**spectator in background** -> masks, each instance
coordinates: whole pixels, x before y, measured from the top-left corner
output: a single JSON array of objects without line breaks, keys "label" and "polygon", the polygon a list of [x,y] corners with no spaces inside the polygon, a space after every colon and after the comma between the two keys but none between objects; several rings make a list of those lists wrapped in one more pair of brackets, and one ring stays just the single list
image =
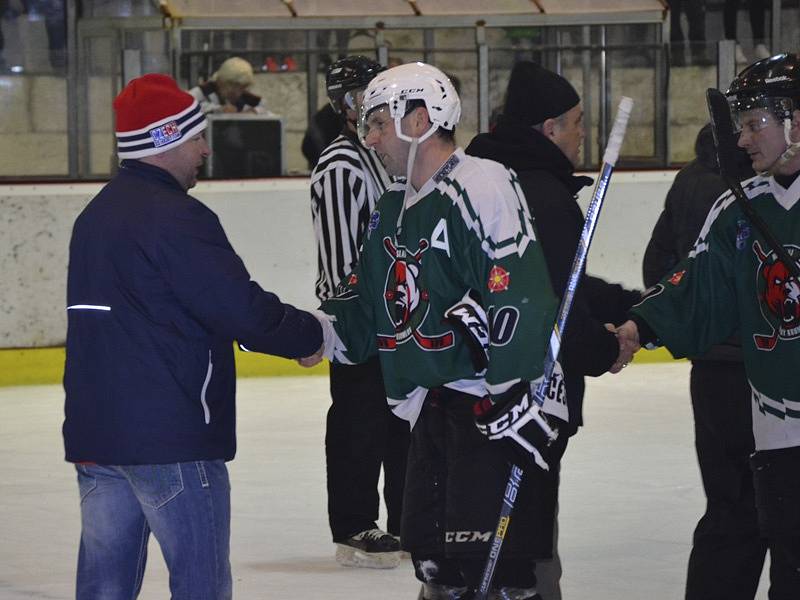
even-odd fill
[{"label": "spectator in background", "polygon": [[[767,0],[749,0],[749,18],[752,32],[754,57],[758,60],[770,57],[771,53],[766,45],[765,28],[765,16],[767,4]],[[738,40],[737,33],[738,11],[741,0],[725,0],[723,12],[724,31],[725,39],[731,40]],[[737,41],[736,48],[736,64],[745,64],[749,62],[741,46]]]},{"label": "spectator in background", "polygon": [[66,10],[64,0],[27,0],[24,4],[27,8],[30,19],[37,18],[43,19],[48,40],[49,62],[55,72],[62,73],[66,65]]},{"label": "spectator in background", "polygon": [[[338,29],[334,30],[328,29],[317,31],[317,47],[320,51],[320,71],[327,72],[333,62],[340,60],[346,57],[350,38],[350,31],[347,29]],[[332,34],[335,40],[335,46],[331,49],[330,44]],[[331,51],[335,51],[335,59],[331,55]]]},{"label": "spectator in background", "polygon": [[261,98],[249,91],[254,82],[254,75],[252,67],[249,62],[239,57],[232,57],[225,60],[209,81],[193,88],[188,92],[200,103],[203,113],[234,113],[249,112],[262,114],[268,112]]},{"label": "spectator in background", "polygon": [[675,66],[685,66],[684,43],[684,35],[681,20],[681,12],[685,13],[688,24],[688,42],[691,64],[698,65],[708,65],[709,61],[706,52],[705,19],[705,0],[669,0],[670,18],[670,48],[671,64]]},{"label": "spectator in background", "polygon": [[[707,503],[705,513],[695,528],[686,581],[686,600],[753,600],[758,586],[767,548],[766,542],[759,534],[752,477],[748,460],[754,449],[752,426],[750,390],[745,371],[740,341],[734,336],[724,343],[716,345],[703,355],[691,357],[690,390],[695,428],[695,446]],[[678,173],[667,195],[664,208],[653,231],[643,262],[644,284],[649,287],[655,285],[687,256],[699,234],[711,207],[728,188],[719,173],[710,123],[700,130],[695,143],[696,157]],[[740,180],[754,175],[746,153],[740,151]]]},{"label": "spectator in background", "polygon": [[8,0],[0,0],[0,73],[4,72],[8,69],[4,55],[5,43],[5,38],[3,32],[2,23],[6,18],[6,13],[8,9]]}]

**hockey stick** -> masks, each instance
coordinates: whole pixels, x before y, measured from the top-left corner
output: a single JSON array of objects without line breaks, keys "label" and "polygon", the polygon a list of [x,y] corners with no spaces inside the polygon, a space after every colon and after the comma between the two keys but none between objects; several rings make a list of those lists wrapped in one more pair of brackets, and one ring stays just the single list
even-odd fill
[{"label": "hockey stick", "polygon": [[[586,260],[601,208],[614,167],[618,157],[633,104],[633,99],[624,96],[620,101],[616,118],[605,150],[601,172],[594,189],[591,201],[587,209],[584,225],[555,323],[550,336],[548,350],[543,366],[543,376],[540,384],[531,389],[531,395],[538,404],[542,406],[548,391],[562,343],[562,337]],[[487,600],[504,539],[510,522],[515,500],[524,474],[522,468],[513,464],[505,490],[497,527],[491,542],[489,552],[479,588],[474,600]]]},{"label": "hockey stick", "polygon": [[733,194],[736,202],[749,221],[756,227],[776,255],[796,281],[800,282],[800,271],[795,260],[790,257],[783,244],[777,239],[764,221],[752,206],[740,184],[737,174],[736,163],[737,141],[733,131],[733,123],[729,104],[724,94],[717,89],[709,88],[706,94],[707,101],[720,171],[725,182]]}]

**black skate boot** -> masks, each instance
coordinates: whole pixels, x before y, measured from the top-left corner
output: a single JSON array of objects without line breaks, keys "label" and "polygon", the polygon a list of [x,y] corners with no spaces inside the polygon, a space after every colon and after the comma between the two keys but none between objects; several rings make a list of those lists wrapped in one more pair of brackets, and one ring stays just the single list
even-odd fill
[{"label": "black skate boot", "polygon": [[378,528],[363,531],[351,536],[342,542],[337,543],[336,561],[343,566],[387,569],[397,567],[401,559],[400,544],[395,537],[379,529]]}]

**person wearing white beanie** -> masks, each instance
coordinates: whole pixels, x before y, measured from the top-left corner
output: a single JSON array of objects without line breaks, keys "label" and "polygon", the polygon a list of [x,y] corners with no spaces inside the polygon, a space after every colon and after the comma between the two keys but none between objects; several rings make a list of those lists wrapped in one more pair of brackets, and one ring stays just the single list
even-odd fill
[{"label": "person wearing white beanie", "polygon": [[254,73],[252,67],[248,61],[239,57],[231,57],[224,61],[208,81],[189,90],[190,94],[197,99],[204,114],[217,112],[234,113],[250,112],[260,114],[268,112],[261,97],[249,91],[254,82]]}]

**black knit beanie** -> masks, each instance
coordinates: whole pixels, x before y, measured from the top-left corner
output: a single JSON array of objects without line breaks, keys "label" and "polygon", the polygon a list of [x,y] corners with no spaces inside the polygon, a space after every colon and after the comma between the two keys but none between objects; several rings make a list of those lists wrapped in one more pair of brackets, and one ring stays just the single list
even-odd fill
[{"label": "black knit beanie", "polygon": [[580,102],[580,98],[571,84],[561,76],[531,61],[520,61],[514,65],[507,88],[504,115],[512,118],[525,125],[530,126],[542,123],[547,119],[557,117],[565,113]]}]

